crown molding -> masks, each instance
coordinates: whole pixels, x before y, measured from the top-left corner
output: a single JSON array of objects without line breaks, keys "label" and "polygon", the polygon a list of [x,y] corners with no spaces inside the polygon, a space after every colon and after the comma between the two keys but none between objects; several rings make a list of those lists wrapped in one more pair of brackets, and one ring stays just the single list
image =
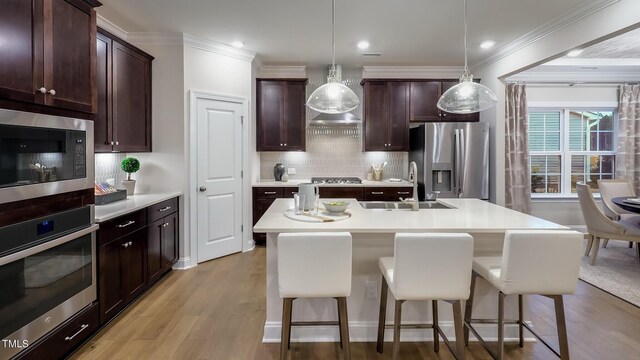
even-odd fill
[{"label": "crown molding", "polygon": [[258,76],[265,78],[307,78],[306,66],[266,66],[261,63],[258,66]]},{"label": "crown molding", "polygon": [[557,17],[500,48],[496,50],[491,54],[481,59],[472,65],[474,70],[481,69],[502,59],[530,45],[559,31],[616,3],[622,0],[594,0],[580,5],[569,11]]},{"label": "crown molding", "polygon": [[132,32],[128,34],[128,41],[135,44],[142,44],[165,45],[176,45],[183,46],[183,34],[179,33],[161,33],[139,32]]},{"label": "crown molding", "polygon": [[104,17],[97,13],[97,26],[125,40],[128,40],[128,33],[122,28]]},{"label": "crown molding", "polygon": [[464,72],[464,67],[460,66],[363,66],[363,70],[362,72],[363,78],[412,78],[416,79],[423,78],[451,78],[458,79]]},{"label": "crown molding", "polygon": [[252,62],[256,55],[256,52],[248,50],[236,48],[219,42],[188,34],[183,34],[184,45],[194,48],[230,57],[250,62]]},{"label": "crown molding", "polygon": [[551,72],[539,71],[534,72],[524,72],[507,78],[507,81],[522,81],[526,83],[533,83],[537,84],[550,83],[576,83],[578,84],[583,82],[588,83],[619,83],[640,81],[640,71],[613,71],[587,72],[569,71],[563,72],[555,71]]}]

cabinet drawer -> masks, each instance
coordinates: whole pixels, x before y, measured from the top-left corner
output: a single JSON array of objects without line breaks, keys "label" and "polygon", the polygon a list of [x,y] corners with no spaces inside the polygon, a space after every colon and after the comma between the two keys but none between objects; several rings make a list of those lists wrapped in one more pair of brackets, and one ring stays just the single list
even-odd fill
[{"label": "cabinet drawer", "polygon": [[363,187],[324,187],[320,186],[319,189],[319,193],[321,198],[354,198],[358,200],[363,200]]},{"label": "cabinet drawer", "polygon": [[283,189],[283,197],[286,198],[293,198],[294,196],[293,194],[298,192],[298,187],[286,187],[284,188]]},{"label": "cabinet drawer", "polygon": [[99,319],[98,304],[94,303],[66,322],[61,325],[29,347],[25,353],[18,355],[16,359],[24,360],[29,359],[62,359],[67,354],[79,345],[88,337],[95,332],[99,324]]},{"label": "cabinet drawer", "polygon": [[254,198],[282,198],[283,196],[283,188],[281,187],[256,187],[253,189],[254,193]]},{"label": "cabinet drawer", "polygon": [[364,199],[367,201],[399,201],[399,198],[407,198],[412,196],[412,188],[408,187],[369,187],[364,189]]},{"label": "cabinet drawer", "polygon": [[148,207],[147,212],[148,224],[177,211],[178,207],[178,198],[173,198]]},{"label": "cabinet drawer", "polygon": [[146,209],[142,209],[119,217],[100,224],[100,228],[97,233],[97,239],[98,245],[105,244],[110,241],[130,233],[136,230],[146,226],[147,222]]}]

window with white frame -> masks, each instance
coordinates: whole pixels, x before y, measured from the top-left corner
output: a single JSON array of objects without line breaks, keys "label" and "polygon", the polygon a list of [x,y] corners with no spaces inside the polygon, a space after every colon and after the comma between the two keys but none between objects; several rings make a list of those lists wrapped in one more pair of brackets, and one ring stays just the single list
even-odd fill
[{"label": "window with white frame", "polygon": [[615,159],[615,113],[613,109],[543,109],[529,108],[529,143],[531,178],[531,191],[533,197],[551,197],[576,196],[576,182],[584,182],[590,185],[593,189],[597,189],[597,179],[614,179]]}]

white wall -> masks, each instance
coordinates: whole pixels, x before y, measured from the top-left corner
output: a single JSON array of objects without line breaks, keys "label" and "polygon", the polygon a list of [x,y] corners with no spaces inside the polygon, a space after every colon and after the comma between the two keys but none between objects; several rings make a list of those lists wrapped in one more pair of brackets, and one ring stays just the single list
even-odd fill
[{"label": "white wall", "polygon": [[560,56],[570,49],[590,45],[597,40],[618,32],[623,32],[640,25],[640,1],[634,0],[621,0],[598,12],[584,17],[545,37],[495,61],[481,68],[473,68],[474,75],[482,79],[483,84],[494,90],[498,98],[498,102],[495,107],[482,113],[481,120],[490,124],[491,136],[494,140],[491,145],[491,200],[499,204],[504,204],[505,194],[505,185],[504,172],[505,166],[504,155],[505,87],[502,79],[519,72],[538,65]]}]

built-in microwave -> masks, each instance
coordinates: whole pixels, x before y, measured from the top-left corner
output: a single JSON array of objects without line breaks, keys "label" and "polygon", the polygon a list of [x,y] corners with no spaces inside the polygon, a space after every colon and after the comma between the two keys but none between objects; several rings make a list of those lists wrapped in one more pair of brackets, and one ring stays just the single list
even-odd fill
[{"label": "built-in microwave", "polygon": [[0,204],[85,189],[94,188],[94,154],[93,121],[6,110],[0,110]]}]

